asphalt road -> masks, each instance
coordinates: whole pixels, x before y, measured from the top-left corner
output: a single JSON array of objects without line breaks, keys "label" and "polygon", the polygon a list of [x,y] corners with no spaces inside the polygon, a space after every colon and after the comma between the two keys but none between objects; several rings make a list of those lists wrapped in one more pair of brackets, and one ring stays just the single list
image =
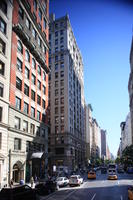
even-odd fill
[{"label": "asphalt road", "polygon": [[62,188],[59,189],[59,191],[44,197],[40,197],[40,200],[126,200],[128,199],[127,194],[127,187],[128,189],[129,185],[133,185],[133,173],[132,175],[126,174],[118,174],[118,180],[107,180],[107,174],[102,174],[99,172],[97,172],[97,176],[96,180],[89,180],[87,179],[87,175],[84,175],[84,182],[81,186],[73,187],[69,187],[69,186]]}]

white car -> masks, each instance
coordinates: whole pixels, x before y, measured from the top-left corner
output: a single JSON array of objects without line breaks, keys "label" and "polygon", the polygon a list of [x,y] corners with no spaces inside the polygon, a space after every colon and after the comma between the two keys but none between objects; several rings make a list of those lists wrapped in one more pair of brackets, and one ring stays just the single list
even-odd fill
[{"label": "white car", "polygon": [[69,186],[78,185],[80,186],[83,182],[83,178],[79,175],[72,175],[69,180]]},{"label": "white car", "polygon": [[59,187],[68,185],[69,183],[69,179],[65,177],[58,177],[56,180],[56,182]]}]

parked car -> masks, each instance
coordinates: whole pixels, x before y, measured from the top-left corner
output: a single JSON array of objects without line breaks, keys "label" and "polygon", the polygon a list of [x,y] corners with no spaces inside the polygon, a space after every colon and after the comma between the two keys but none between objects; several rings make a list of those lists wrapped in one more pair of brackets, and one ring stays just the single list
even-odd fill
[{"label": "parked car", "polygon": [[107,168],[105,167],[101,167],[101,174],[106,174],[107,172]]},{"label": "parked car", "polygon": [[60,187],[65,186],[69,184],[69,179],[65,177],[58,177],[56,180],[57,185]]},{"label": "parked car", "polygon": [[133,200],[133,187],[132,186],[128,188],[128,198],[129,200]]},{"label": "parked car", "polygon": [[78,185],[80,186],[83,182],[83,178],[79,175],[72,175],[69,180],[69,186],[73,186]]},{"label": "parked car", "polygon": [[108,172],[108,180],[117,180],[116,170],[114,169],[109,169]]},{"label": "parked car", "polygon": [[96,172],[94,170],[90,170],[89,172],[88,170],[88,179],[96,179]]},{"label": "parked car", "polygon": [[57,181],[49,180],[44,181],[46,180],[40,180],[39,183],[37,183],[35,187],[37,194],[42,195],[46,195],[56,191],[57,189],[58,191],[58,186],[56,182]]},{"label": "parked car", "polygon": [[1,192],[0,193],[0,200],[22,200],[26,199],[31,200],[36,200],[36,191],[31,188],[30,186],[26,185],[21,185],[23,186],[19,186],[12,188],[2,188]]}]

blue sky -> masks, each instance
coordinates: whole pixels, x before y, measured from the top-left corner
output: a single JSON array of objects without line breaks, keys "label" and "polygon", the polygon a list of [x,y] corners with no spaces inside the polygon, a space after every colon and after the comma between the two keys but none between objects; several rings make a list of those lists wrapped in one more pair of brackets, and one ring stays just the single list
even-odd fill
[{"label": "blue sky", "polygon": [[100,127],[107,130],[107,138],[110,150],[116,156],[120,140],[120,123],[124,121],[129,111],[128,79],[130,71],[129,58],[133,28],[133,6],[130,1],[108,0],[50,0],[50,12],[55,13],[56,18],[58,18],[68,14],[76,40],[82,54],[84,66],[84,82],[85,98],[87,103],[91,103],[93,108],[93,117],[96,118]]}]

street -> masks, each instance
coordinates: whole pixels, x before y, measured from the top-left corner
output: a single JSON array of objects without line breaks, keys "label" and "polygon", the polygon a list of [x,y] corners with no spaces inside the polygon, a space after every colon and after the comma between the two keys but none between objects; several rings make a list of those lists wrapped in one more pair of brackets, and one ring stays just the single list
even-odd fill
[{"label": "street", "polygon": [[127,189],[129,185],[133,185],[133,175],[126,174],[118,174],[118,180],[107,180],[107,174],[102,174],[99,172],[97,172],[97,176],[96,180],[89,180],[87,179],[87,175],[84,175],[84,183],[79,187],[80,186],[74,187],[69,187],[69,186],[62,188],[59,189],[59,191],[44,197],[40,197],[40,200],[113,200],[128,200]]}]

